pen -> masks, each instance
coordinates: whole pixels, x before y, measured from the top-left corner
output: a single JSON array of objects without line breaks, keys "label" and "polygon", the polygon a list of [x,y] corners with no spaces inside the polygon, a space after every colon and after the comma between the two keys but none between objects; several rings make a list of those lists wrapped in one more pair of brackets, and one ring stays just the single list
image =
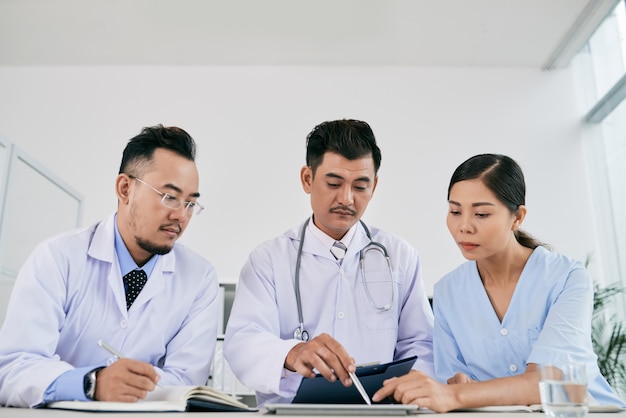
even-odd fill
[{"label": "pen", "polygon": [[[126,357],[121,353],[113,347],[102,340],[98,340],[98,345],[107,351],[120,359]],[[161,387],[163,387],[158,383],[156,383],[156,386]]]},{"label": "pen", "polygon": [[371,402],[369,397],[365,390],[360,381],[354,372],[349,372],[349,375],[352,380],[353,383],[356,387],[358,391],[366,403],[371,406]]},{"label": "pen", "polygon": [[126,357],[114,348],[102,340],[98,340],[98,345],[103,348],[110,353],[119,358],[123,358]]}]

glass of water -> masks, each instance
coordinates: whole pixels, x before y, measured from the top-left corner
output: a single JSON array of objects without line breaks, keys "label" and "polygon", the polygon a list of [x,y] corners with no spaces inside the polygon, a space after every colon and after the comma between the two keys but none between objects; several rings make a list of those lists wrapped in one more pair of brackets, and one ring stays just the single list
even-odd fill
[{"label": "glass of water", "polygon": [[585,416],[588,412],[587,381],[585,365],[577,363],[569,363],[558,366],[552,365],[539,365],[540,379],[540,392],[542,407],[546,415],[552,418],[575,418]]}]

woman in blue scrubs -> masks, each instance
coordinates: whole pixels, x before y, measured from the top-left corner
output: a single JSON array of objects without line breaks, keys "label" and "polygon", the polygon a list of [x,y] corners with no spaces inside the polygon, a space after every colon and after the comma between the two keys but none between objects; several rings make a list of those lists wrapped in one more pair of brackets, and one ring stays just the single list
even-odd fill
[{"label": "woman in blue scrubs", "polygon": [[389,381],[374,396],[375,402],[390,396],[403,403],[412,403],[440,412],[457,409],[496,405],[527,405],[540,403],[538,364],[558,364],[567,361],[587,364],[589,404],[615,404],[625,406],[600,373],[591,341],[591,320],[593,308],[593,283],[584,264],[553,251],[520,229],[526,215],[524,176],[518,164],[506,155],[482,154],[468,159],[456,169],[449,184],[447,225],[452,236],[467,261],[441,279],[434,287],[434,353],[436,380],[417,372]]}]

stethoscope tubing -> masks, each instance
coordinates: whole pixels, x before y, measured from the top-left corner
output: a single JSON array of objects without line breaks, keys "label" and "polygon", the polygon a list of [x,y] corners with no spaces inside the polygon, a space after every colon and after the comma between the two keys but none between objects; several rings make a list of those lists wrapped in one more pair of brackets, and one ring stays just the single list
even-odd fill
[{"label": "stethoscope tubing", "polygon": [[307,342],[309,338],[308,332],[304,328],[302,308],[300,289],[299,283],[300,273],[301,260],[305,234],[310,218],[307,218],[301,230],[300,239],[297,257],[296,261],[295,274],[295,283],[294,283],[296,299],[298,314],[299,322],[299,326],[294,332],[294,338]]},{"label": "stethoscope tubing", "polygon": [[[365,248],[360,250],[359,259],[359,264],[364,283],[364,288],[368,299],[372,307],[378,311],[387,311],[391,309],[395,299],[395,283],[392,265],[386,247],[380,243],[372,241],[371,234],[369,230],[363,221],[359,220],[370,242]],[[364,263],[365,253],[371,250],[375,250],[380,252],[385,258],[390,272],[391,284],[391,302],[381,307],[375,305],[365,279]],[[303,317],[300,287],[300,271],[303,247],[306,230],[311,218],[308,218],[302,226],[300,234],[300,239],[296,261],[294,279],[294,287],[296,299],[299,325],[294,332],[294,338],[305,342],[309,340],[309,333],[305,330]]]}]

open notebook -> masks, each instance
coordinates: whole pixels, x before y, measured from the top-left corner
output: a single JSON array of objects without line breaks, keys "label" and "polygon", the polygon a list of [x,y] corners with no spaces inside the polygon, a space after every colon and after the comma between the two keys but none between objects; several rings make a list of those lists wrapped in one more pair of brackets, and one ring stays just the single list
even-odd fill
[{"label": "open notebook", "polygon": [[208,386],[166,386],[158,387],[147,395],[145,399],[135,403],[96,401],[56,401],[41,406],[45,408],[90,411],[115,412],[157,411],[161,412],[200,411],[216,411],[220,412],[241,411],[257,411],[229,395]]}]

